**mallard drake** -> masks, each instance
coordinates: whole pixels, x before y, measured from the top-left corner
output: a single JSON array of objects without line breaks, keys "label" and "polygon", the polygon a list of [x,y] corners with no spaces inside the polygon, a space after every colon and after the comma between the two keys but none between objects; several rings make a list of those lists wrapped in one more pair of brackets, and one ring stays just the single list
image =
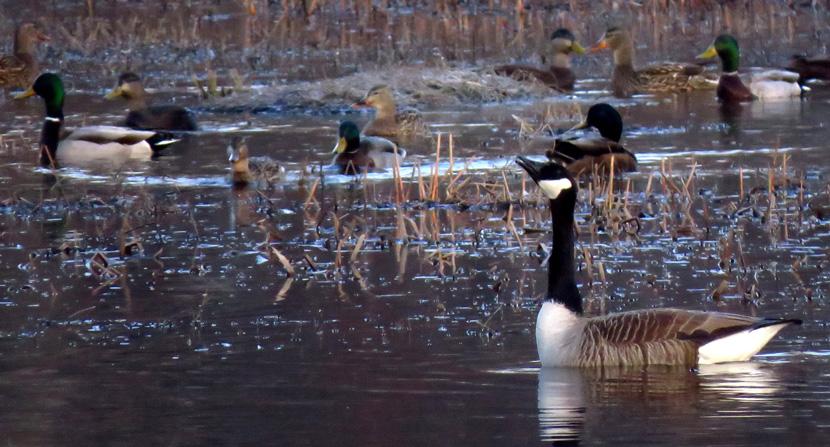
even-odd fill
[{"label": "mallard drake", "polygon": [[819,80],[830,81],[830,58],[825,57],[809,58],[804,55],[793,55],[787,68],[787,70],[799,73],[799,83],[803,83],[809,80],[815,79]]},{"label": "mallard drake", "polygon": [[577,176],[583,173],[591,173],[597,164],[600,171],[608,172],[613,158],[615,172],[625,172],[637,170],[637,163],[635,155],[624,148],[620,143],[623,127],[622,118],[615,108],[605,103],[600,103],[590,107],[584,121],[571,129],[595,128],[599,133],[601,137],[579,137],[568,139],[556,139],[553,143],[553,148],[546,150],[546,156],[550,159],[565,165],[571,174]]},{"label": "mallard drake", "polygon": [[[61,133],[64,119],[63,108],[65,93],[61,77],[52,73],[46,73],[39,76],[30,88],[16,96],[15,100],[37,95],[43,99],[46,107],[46,115],[42,130],[40,143],[41,149],[41,164],[54,167],[66,165],[81,165],[107,161],[119,163],[132,158],[148,158],[158,149],[173,141],[164,142],[157,139],[160,135],[155,132],[135,130],[116,126],[91,126],[83,127],[67,132]],[[151,140],[156,144],[151,146]]]},{"label": "mallard drake", "polygon": [[762,349],[770,339],[787,326],[801,324],[797,319],[767,319],[723,313],[661,308],[625,312],[595,317],[583,316],[582,302],[575,278],[574,243],[574,212],[578,190],[577,183],[564,167],[552,162],[540,163],[519,156],[517,162],[531,177],[550,201],[553,236],[553,245],[548,264],[548,292],[536,320],[536,343],[542,366],[609,367],[655,365],[680,365],[691,367],[701,364],[747,361]]},{"label": "mallard drake", "polygon": [[13,54],[0,57],[0,88],[8,89],[13,88],[26,88],[30,86],[39,72],[39,65],[35,56],[37,43],[49,41],[49,37],[42,33],[33,23],[25,22],[16,27]]},{"label": "mallard drake", "polygon": [[571,69],[571,54],[584,54],[584,49],[577,41],[575,37],[568,29],[560,28],[553,32],[551,36],[551,45],[553,56],[551,64],[547,70],[525,65],[503,65],[495,67],[495,74],[512,77],[519,80],[536,80],[556,90],[567,92],[573,90],[576,77]]},{"label": "mallard drake", "polygon": [[798,84],[799,74],[792,72],[778,69],[772,70],[761,70],[752,72],[748,88],[738,74],[740,52],[737,40],[732,35],[722,34],[717,37],[712,45],[698,57],[704,59],[712,58],[718,55],[722,64],[722,70],[717,88],[717,96],[720,100],[728,102],[740,102],[761,99],[789,98],[802,95],[802,87]]},{"label": "mallard drake", "polygon": [[385,85],[376,85],[369,90],[364,97],[351,106],[355,108],[372,107],[375,111],[375,116],[364,127],[362,131],[364,135],[388,138],[395,141],[412,137],[422,137],[431,135],[420,114],[417,110],[409,108],[398,111],[396,105],[391,88]]},{"label": "mallard drake", "polygon": [[129,111],[125,121],[125,126],[137,129],[152,130],[190,131],[198,130],[198,126],[192,113],[184,107],[173,105],[162,105],[148,106],[146,100],[146,94],[140,77],[134,73],[128,72],[120,75],[116,87],[104,97],[108,99],[123,98],[127,100]]},{"label": "mallard drake", "polygon": [[250,157],[247,142],[243,139],[238,137],[234,137],[228,146],[227,151],[231,168],[231,177],[232,183],[236,186],[245,186],[251,183],[263,182],[269,185],[273,184],[284,175],[285,169],[274,160],[268,157]]},{"label": "mallard drake", "polygon": [[332,152],[337,154],[333,160],[333,164],[339,166],[342,172],[348,174],[354,174],[364,169],[379,168],[385,169],[392,168],[395,164],[399,165],[406,155],[406,151],[393,142],[381,137],[362,136],[356,124],[350,121],[345,121],[340,124],[338,142]]},{"label": "mallard drake", "polygon": [[613,52],[614,68],[612,76],[612,86],[613,94],[618,97],[628,97],[635,93],[648,92],[668,92],[689,91],[699,89],[713,89],[716,85],[716,79],[705,76],[702,65],[670,62],[648,66],[642,69],[635,69],[633,64],[634,56],[634,47],[632,38],[629,32],[623,28],[611,27],[590,50],[592,53],[610,48]]}]

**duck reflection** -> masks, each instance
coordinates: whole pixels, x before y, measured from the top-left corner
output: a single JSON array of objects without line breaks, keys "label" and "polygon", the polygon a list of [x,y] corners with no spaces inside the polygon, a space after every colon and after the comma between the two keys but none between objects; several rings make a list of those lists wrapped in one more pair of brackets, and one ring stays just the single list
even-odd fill
[{"label": "duck reflection", "polygon": [[726,125],[725,132],[727,137],[734,137],[741,132],[741,118],[744,111],[744,105],[738,102],[722,102],[719,106],[719,113],[721,121]]}]

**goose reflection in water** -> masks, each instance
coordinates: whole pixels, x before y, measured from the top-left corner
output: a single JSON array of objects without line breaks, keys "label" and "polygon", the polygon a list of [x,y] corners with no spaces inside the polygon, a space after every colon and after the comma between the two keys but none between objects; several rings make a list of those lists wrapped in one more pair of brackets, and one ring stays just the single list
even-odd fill
[{"label": "goose reflection in water", "polygon": [[538,402],[540,433],[541,440],[546,443],[553,443],[553,445],[578,445],[584,428],[586,411],[585,402],[585,379],[583,375],[585,371],[573,368],[542,368],[539,373],[538,390]]},{"label": "goose reflection in water", "polygon": [[[605,418],[618,418],[618,408],[635,407],[647,408],[650,402],[660,402],[660,412],[658,418],[667,421],[690,421],[690,417],[699,422],[698,416],[718,416],[724,409],[712,407],[710,402],[759,402],[773,399],[781,389],[775,366],[761,363],[731,363],[715,365],[701,365],[697,370],[675,367],[581,369],[575,368],[541,368],[538,377],[538,416],[541,440],[544,444],[559,446],[575,446],[590,438],[591,431],[604,432]],[[736,411],[747,417],[762,415],[764,409],[753,406],[728,407],[731,415]],[[630,435],[636,436],[635,431],[649,432],[645,427],[632,428]],[[630,424],[640,425],[637,415],[631,414]],[[692,422],[687,428],[691,431],[698,430]],[[657,441],[664,433],[654,433]],[[690,413],[690,408],[699,408]]]}]

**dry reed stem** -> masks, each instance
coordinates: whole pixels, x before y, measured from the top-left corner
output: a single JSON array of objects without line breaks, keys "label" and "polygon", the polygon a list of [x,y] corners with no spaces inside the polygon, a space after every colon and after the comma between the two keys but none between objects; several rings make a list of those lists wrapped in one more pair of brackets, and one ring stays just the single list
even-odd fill
[{"label": "dry reed stem", "polygon": [[317,189],[320,183],[320,178],[318,177],[312,185],[305,202],[303,208],[307,209],[312,201],[320,206],[315,196]]},{"label": "dry reed stem", "polygon": [[364,244],[368,234],[364,232],[364,233],[360,235],[356,242],[350,257],[350,263],[355,263],[360,252]]},{"label": "dry reed stem", "polygon": [[433,165],[431,185],[430,200],[434,202],[438,200],[438,181],[439,167],[441,148],[442,138],[442,134],[439,132],[437,140],[434,165]]}]

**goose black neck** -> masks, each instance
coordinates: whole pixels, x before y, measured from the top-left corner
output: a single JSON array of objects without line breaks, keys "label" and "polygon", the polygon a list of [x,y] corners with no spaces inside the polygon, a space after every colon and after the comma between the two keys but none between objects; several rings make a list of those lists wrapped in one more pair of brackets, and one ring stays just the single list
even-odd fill
[{"label": "goose black neck", "polygon": [[56,162],[56,157],[57,149],[60,137],[60,131],[63,120],[63,114],[59,112],[59,117],[48,113],[43,125],[40,142],[41,148],[41,152],[40,161],[42,165],[49,166]]},{"label": "goose black neck", "polygon": [[553,246],[549,261],[548,295],[547,299],[560,303],[576,314],[582,314],[582,306],[581,297],[577,288],[575,278],[575,270],[574,247],[575,242],[574,231],[574,202],[562,204],[551,201],[551,206],[553,237]]}]

